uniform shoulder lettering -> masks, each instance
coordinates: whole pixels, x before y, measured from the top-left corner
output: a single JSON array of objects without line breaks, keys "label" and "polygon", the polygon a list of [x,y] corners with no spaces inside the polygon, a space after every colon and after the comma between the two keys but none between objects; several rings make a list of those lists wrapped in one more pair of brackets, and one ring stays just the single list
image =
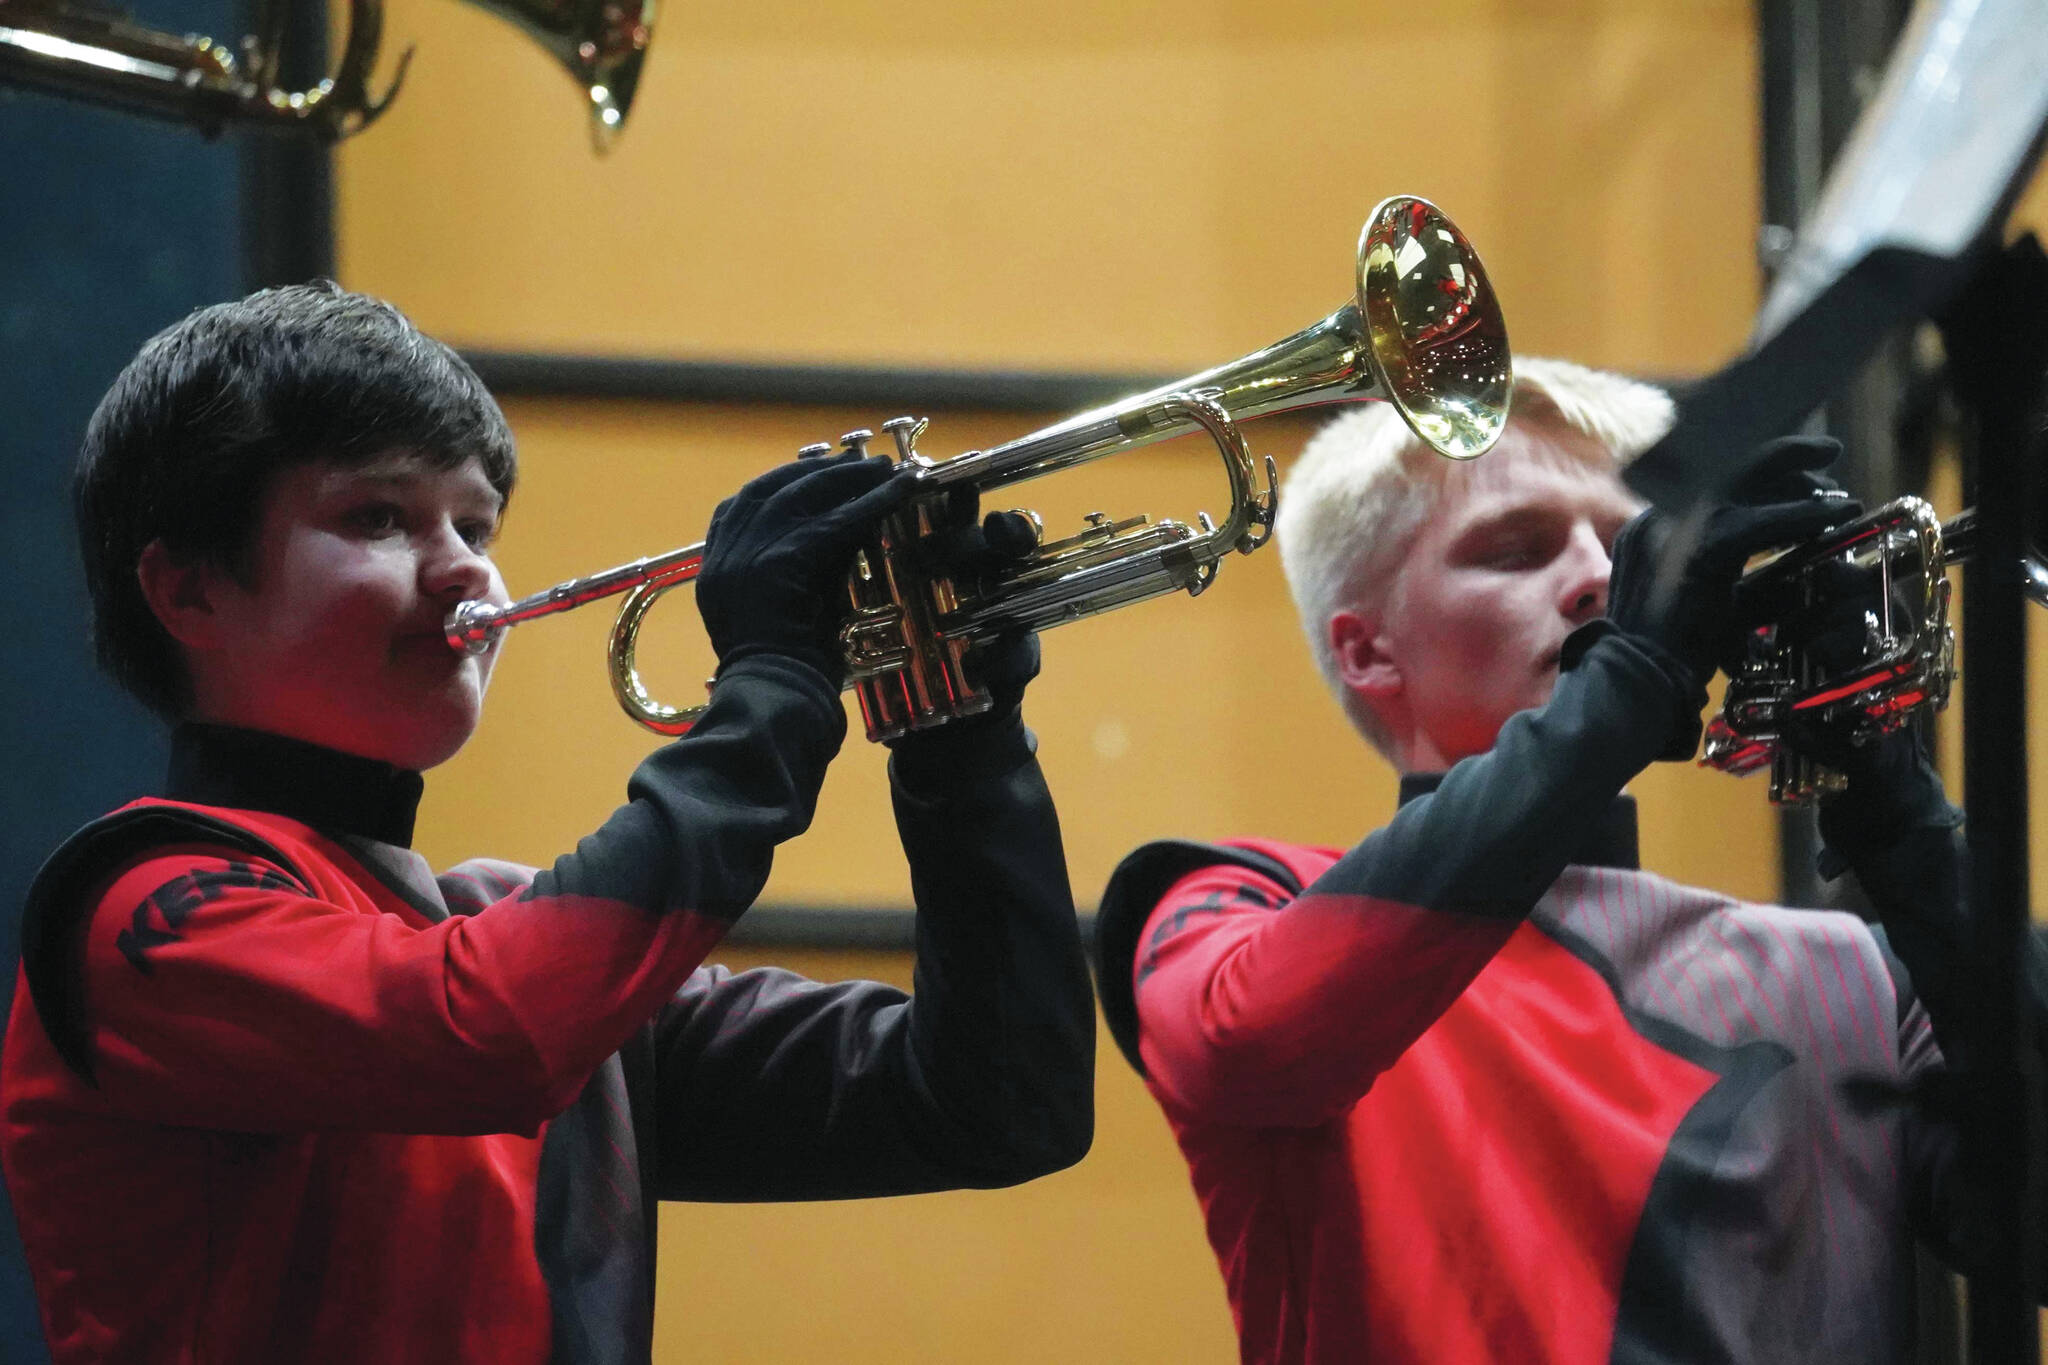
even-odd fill
[{"label": "uniform shoulder lettering", "polygon": [[[243,878],[278,878],[284,888],[305,892],[305,879],[292,862],[267,839],[221,815],[176,806],[145,803],[119,810],[82,828],[53,853],[33,880],[24,906],[21,936],[24,974],[39,1018],[58,1053],[89,1084],[94,1077],[84,1027],[81,932],[93,906],[86,904],[89,893],[122,868],[137,863],[155,849],[198,844],[224,850],[218,868],[197,869],[165,885],[163,902],[148,896],[124,934],[128,941],[121,950],[145,973],[148,949],[162,944],[195,908]],[[234,853],[268,865],[260,870]]]}]

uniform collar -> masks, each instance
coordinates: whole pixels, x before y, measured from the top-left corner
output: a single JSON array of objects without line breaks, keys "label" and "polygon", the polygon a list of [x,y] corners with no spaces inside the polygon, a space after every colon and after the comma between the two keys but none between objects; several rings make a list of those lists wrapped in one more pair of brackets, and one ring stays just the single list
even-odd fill
[{"label": "uniform collar", "polygon": [[189,721],[174,728],[164,795],[172,800],[280,814],[326,832],[352,835],[410,848],[417,808],[424,786],[420,773],[301,741],[257,731]]},{"label": "uniform collar", "polygon": [[[1613,867],[1634,870],[1640,868],[1635,799],[1626,795],[1616,795],[1598,819],[1586,830],[1569,862],[1582,865]],[[1400,780],[1400,805],[1434,791],[1443,779],[1444,773],[1404,773]]]}]

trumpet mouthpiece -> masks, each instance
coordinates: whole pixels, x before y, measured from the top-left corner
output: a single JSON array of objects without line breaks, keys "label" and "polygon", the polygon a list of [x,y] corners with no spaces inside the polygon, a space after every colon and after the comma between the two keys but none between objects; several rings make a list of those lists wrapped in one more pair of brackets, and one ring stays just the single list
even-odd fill
[{"label": "trumpet mouthpiece", "polygon": [[445,636],[450,647],[459,652],[475,656],[487,652],[503,628],[496,623],[497,610],[479,599],[461,602],[450,614],[444,626]]}]

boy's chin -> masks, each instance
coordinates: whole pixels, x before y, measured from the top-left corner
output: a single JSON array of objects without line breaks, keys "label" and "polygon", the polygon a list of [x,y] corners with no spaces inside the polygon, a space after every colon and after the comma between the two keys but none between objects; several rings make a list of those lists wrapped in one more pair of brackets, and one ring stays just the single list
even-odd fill
[{"label": "boy's chin", "polygon": [[451,759],[465,746],[470,732],[464,732],[459,738],[437,743],[412,746],[402,758],[390,760],[397,766],[414,771],[423,772],[439,766]]},{"label": "boy's chin", "polygon": [[449,699],[382,724],[363,725],[355,734],[339,737],[339,742],[329,741],[332,746],[404,769],[423,772],[447,761],[462,749],[475,730],[481,713],[475,705]]},{"label": "boy's chin", "polygon": [[367,689],[353,697],[331,694],[294,700],[293,705],[242,709],[226,706],[200,711],[193,718],[276,734],[413,771],[423,771],[449,760],[466,744],[480,722],[482,697],[478,688],[455,686],[435,690],[423,695],[416,689],[398,695]]},{"label": "boy's chin", "polygon": [[452,759],[468,742],[480,723],[487,677],[467,668],[405,715],[403,723],[393,726],[390,738],[404,755],[386,760],[422,772]]},{"label": "boy's chin", "polygon": [[398,766],[420,771],[436,767],[452,758],[463,748],[474,733],[480,718],[480,711],[474,707],[435,717],[432,722],[405,736],[402,744],[403,756],[388,759]]},{"label": "boy's chin", "polygon": [[438,766],[454,756],[466,743],[474,728],[434,728],[408,727],[402,731],[356,731],[346,734],[322,736],[312,740],[327,747],[410,771],[421,772]]}]

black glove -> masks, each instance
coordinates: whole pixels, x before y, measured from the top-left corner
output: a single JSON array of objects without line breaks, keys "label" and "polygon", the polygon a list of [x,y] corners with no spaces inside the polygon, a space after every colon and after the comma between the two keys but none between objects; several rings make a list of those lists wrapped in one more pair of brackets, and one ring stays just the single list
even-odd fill
[{"label": "black glove", "polygon": [[1707,685],[1723,660],[1739,656],[1744,625],[1736,609],[1734,587],[1750,557],[1811,538],[1861,512],[1823,472],[1839,454],[1839,443],[1827,438],[1789,437],[1772,442],[1759,451],[1728,499],[1680,521],[1655,508],[1647,509],[1625,524],[1615,541],[1608,597],[1608,619],[1647,652],[1671,678],[1680,695],[1670,740],[1660,758],[1689,759],[1697,746]]},{"label": "black glove", "polygon": [[[1835,557],[1812,566],[1804,576],[1812,591],[1796,602],[1772,601],[1766,592],[1753,601],[1738,589],[1736,614],[1745,625],[1776,624],[1782,640],[1796,641],[1821,678],[1829,677],[1857,668],[1866,662],[1870,620],[1884,617],[1883,576],[1877,568],[1856,565]],[[1915,609],[1907,584],[1918,581],[1908,578],[1894,584],[1890,608],[1895,621],[1910,619]]]},{"label": "black glove", "polygon": [[[1040,671],[1041,652],[1036,632],[1014,631],[974,646],[966,658],[970,678],[989,690],[993,703],[987,712],[922,731],[912,731],[886,742],[904,765],[920,770],[942,761],[953,761],[968,748],[985,747],[989,735],[1021,733],[1020,707],[1024,690]],[[1038,530],[1029,518],[1017,512],[995,511],[977,520],[978,494],[970,487],[956,492],[940,519],[942,524],[916,548],[917,562],[923,571],[948,576],[968,586],[1026,559],[1038,546]]]},{"label": "black glove", "polygon": [[1020,562],[1036,550],[1040,535],[1030,516],[1014,511],[993,511],[978,520],[979,492],[970,486],[950,492],[945,506],[934,516],[939,525],[914,548],[919,567],[928,573],[970,583]]},{"label": "black glove", "polygon": [[1839,733],[1806,726],[1796,715],[1788,720],[1785,743],[1846,775],[1846,789],[1822,797],[1817,820],[1824,845],[1817,862],[1822,875],[1831,881],[1872,850],[1894,846],[1916,828],[1951,829],[1961,827],[1962,813],[1947,802],[1944,787],[1930,760],[1916,723],[1856,746]]},{"label": "black glove", "polygon": [[696,592],[699,610],[722,669],[757,652],[781,654],[810,663],[836,687],[844,681],[845,665],[839,631],[850,607],[845,583],[855,552],[880,518],[910,498],[915,486],[909,478],[891,478],[898,467],[889,459],[846,452],[834,457],[802,459],[770,469],[720,504],[712,518]]}]

